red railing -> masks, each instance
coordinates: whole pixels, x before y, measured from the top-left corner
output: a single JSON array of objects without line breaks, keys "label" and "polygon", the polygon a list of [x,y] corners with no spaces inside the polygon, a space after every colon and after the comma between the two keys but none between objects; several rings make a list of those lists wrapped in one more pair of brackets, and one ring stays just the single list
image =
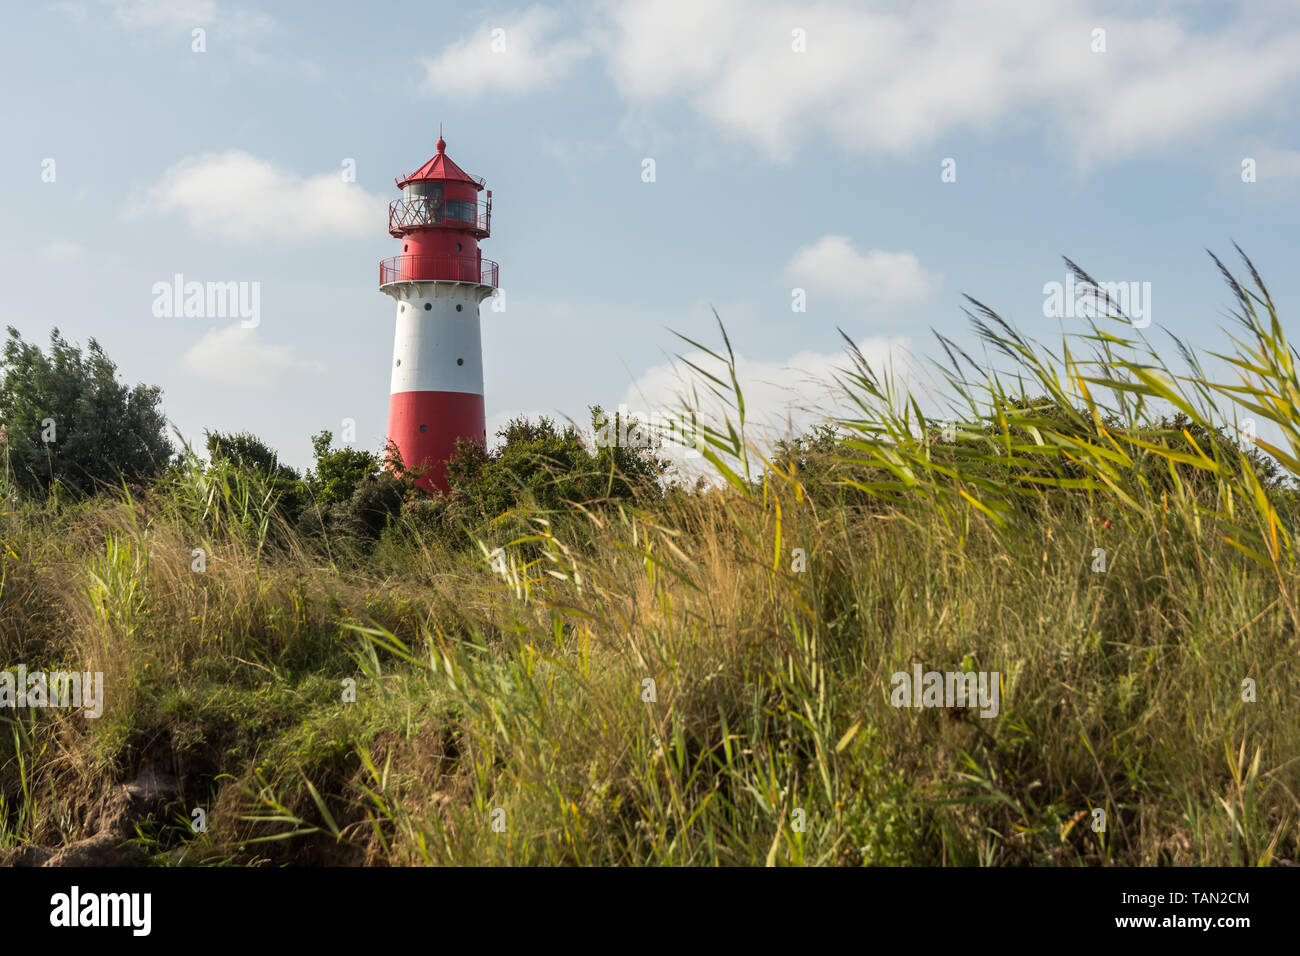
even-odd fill
[{"label": "red railing", "polygon": [[485,285],[498,288],[499,264],[493,261],[472,256],[430,254],[397,256],[380,261],[380,286],[402,281],[436,280],[464,282]]},{"label": "red railing", "polygon": [[439,226],[449,228],[459,228],[476,234],[479,239],[490,235],[491,202],[464,201],[435,199],[428,197],[394,199],[390,204],[389,229],[392,236],[399,237],[404,230],[426,226]]}]

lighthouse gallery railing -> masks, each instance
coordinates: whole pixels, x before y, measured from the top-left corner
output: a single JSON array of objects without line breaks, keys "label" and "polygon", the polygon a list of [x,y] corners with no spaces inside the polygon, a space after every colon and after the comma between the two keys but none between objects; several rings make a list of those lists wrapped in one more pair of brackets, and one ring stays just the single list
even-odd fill
[{"label": "lighthouse gallery railing", "polygon": [[498,287],[499,263],[486,259],[479,260],[476,256],[426,254],[422,255],[399,255],[380,261],[380,286],[399,281],[436,280],[465,282]]},{"label": "lighthouse gallery railing", "polygon": [[395,200],[390,203],[389,230],[392,235],[400,235],[403,230],[425,226],[442,226],[467,229],[478,234],[482,238],[490,235],[491,204],[472,201],[444,200],[440,197],[435,200],[428,197],[415,197]]}]

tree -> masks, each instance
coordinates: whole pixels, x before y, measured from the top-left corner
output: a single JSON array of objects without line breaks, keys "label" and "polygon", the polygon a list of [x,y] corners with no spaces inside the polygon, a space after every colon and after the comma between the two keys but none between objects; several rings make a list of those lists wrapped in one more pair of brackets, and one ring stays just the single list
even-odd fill
[{"label": "tree", "polygon": [[0,362],[0,421],[5,424],[6,441],[1,452],[20,491],[40,496],[59,486],[78,494],[91,494],[101,486],[155,476],[167,466],[175,450],[166,434],[167,422],[161,407],[161,389],[141,384],[129,387],[117,380],[117,368],[92,337],[86,350],[68,343],[55,328],[51,333],[49,352],[24,341],[14,327],[10,327]]}]

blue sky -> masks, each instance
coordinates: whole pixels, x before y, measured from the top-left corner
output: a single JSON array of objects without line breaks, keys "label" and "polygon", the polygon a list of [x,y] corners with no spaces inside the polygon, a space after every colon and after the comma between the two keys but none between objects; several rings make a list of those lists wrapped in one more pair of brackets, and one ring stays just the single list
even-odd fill
[{"label": "blue sky", "polygon": [[[394,315],[391,300],[377,290],[377,261],[398,251],[385,226],[394,180],[431,157],[442,121],[451,158],[494,189],[493,233],[483,253],[501,263],[506,310],[483,309],[485,389],[490,432],[514,412],[584,417],[588,403],[646,411],[673,398],[673,330],[716,342],[711,307],[726,320],[758,413],[776,422],[789,402],[816,407],[822,394],[807,383],[841,364],[840,327],[874,356],[936,354],[929,327],[969,342],[961,295],[968,292],[1047,340],[1062,324],[1043,315],[1044,283],[1064,280],[1063,254],[1104,280],[1150,282],[1152,325],[1218,349],[1228,296],[1203,249],[1229,253],[1234,239],[1253,257],[1287,317],[1295,301],[1300,199],[1300,4],[1033,2],[890,3],[626,2],[520,5],[237,3],[224,0],[89,0],[7,7],[0,42],[0,105],[6,149],[0,150],[0,319],[42,344],[54,325],[75,342],[98,338],[127,381],[162,385],[167,415],[198,445],[204,428],[254,431],[298,467],[310,464],[310,434],[354,419],[358,445],[378,450],[386,423]],[[180,272],[188,280],[259,284],[260,324],[245,330],[236,318],[155,316],[153,287]],[[792,312],[792,289],[806,290],[807,311]],[[940,180],[944,159],[956,160],[956,182]],[[1243,182],[1243,160],[1254,160],[1255,182]]]}]

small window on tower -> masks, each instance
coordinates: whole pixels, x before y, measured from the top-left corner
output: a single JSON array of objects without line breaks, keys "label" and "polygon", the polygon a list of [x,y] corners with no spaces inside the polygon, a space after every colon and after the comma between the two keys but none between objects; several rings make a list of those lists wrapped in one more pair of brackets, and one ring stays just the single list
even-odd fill
[{"label": "small window on tower", "polygon": [[423,433],[427,432],[428,428],[428,426],[424,424],[423,423],[420,427],[420,431]]},{"label": "small window on tower", "polygon": [[460,243],[456,243],[455,247],[457,252],[462,251],[462,244]]},{"label": "small window on tower", "polygon": [[431,310],[432,306],[432,304],[430,303],[426,303],[423,308],[427,311]]},{"label": "small window on tower", "polygon": [[463,310],[463,305],[459,304],[457,304],[456,309],[457,313]]},{"label": "small window on tower", "polygon": [[463,366],[464,362],[464,358],[458,358],[457,361],[457,365],[459,366]]}]

